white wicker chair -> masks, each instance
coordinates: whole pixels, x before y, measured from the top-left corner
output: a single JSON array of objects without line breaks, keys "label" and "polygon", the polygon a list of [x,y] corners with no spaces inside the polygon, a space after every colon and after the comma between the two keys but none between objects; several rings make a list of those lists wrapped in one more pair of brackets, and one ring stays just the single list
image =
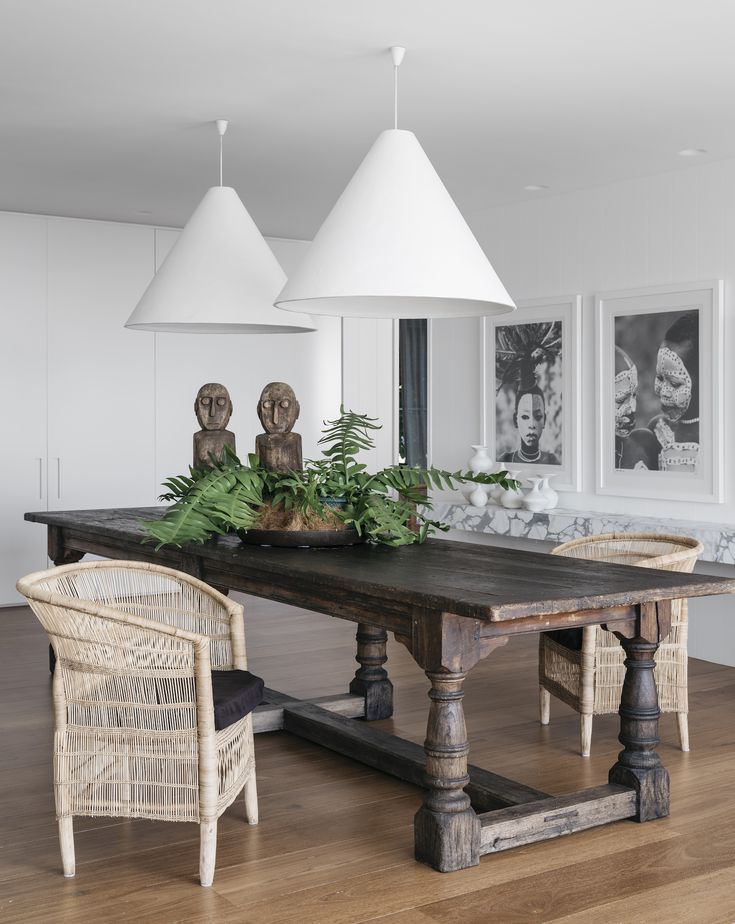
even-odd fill
[{"label": "white wicker chair", "polygon": [[245,814],[250,825],[258,822],[252,719],[250,713],[219,732],[215,728],[211,670],[247,669],[242,607],[192,576],[141,562],[96,561],[64,566],[26,576],[16,584],[47,631],[57,659],[53,682],[55,718],[54,785],[64,876],[75,876],[75,858],[72,819],[74,815],[102,815],[196,822],[200,824],[200,879],[203,886],[211,885],[215,867],[217,819],[245,787]]},{"label": "white wicker chair", "polygon": [[[582,628],[581,649],[567,641],[568,630],[539,634],[540,722],[548,725],[550,710],[550,696],[554,695],[580,713],[581,756],[590,755],[593,715],[617,713],[625,674],[623,649],[614,635],[597,625]],[[569,541],[554,548],[551,554],[674,571],[691,572],[704,547],[696,540],[678,535],[632,534],[606,534]],[[671,632],[658,648],[655,673],[661,712],[676,712],[681,750],[689,751],[687,670],[688,600],[678,600],[673,603]]]}]

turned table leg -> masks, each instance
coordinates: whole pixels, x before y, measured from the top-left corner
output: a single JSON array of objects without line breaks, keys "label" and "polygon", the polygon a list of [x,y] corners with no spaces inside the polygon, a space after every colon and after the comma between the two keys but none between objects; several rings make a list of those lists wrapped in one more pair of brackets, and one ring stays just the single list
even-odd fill
[{"label": "turned table leg", "polygon": [[414,818],[415,850],[416,858],[444,873],[479,864],[480,832],[480,821],[471,806],[469,797],[463,790],[469,782],[467,763],[469,747],[462,703],[465,673],[435,673],[427,671],[427,676],[431,682],[429,696],[431,701],[425,745],[427,793],[422,806]]},{"label": "turned table leg", "polygon": [[658,723],[660,713],[654,676],[656,642],[648,641],[638,636],[629,639],[617,634],[626,653],[626,673],[621,696],[619,740],[624,747],[609,774],[609,781],[634,788],[638,794],[638,808],[635,820],[642,822],[669,815],[669,777],[655,749],[659,742]]},{"label": "turned table leg", "polygon": [[375,720],[389,718],[393,713],[393,686],[383,665],[387,659],[386,652],[387,632],[383,629],[369,624],[359,623],[356,635],[357,647],[356,659],[360,665],[349,687],[350,693],[365,697],[365,720]]}]

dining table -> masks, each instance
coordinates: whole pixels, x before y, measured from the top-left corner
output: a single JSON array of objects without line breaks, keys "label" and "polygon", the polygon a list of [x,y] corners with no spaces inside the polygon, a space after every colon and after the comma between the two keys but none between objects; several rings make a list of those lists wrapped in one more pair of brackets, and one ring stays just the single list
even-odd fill
[{"label": "dining table", "polygon": [[[448,873],[478,864],[481,856],[624,819],[645,823],[669,814],[669,776],[657,752],[659,711],[654,673],[656,648],[669,632],[673,599],[735,592],[735,579],[649,569],[558,556],[518,549],[436,539],[395,548],[365,543],[347,547],[285,548],[244,544],[232,533],[198,544],[157,548],[148,538],[144,523],[162,517],[166,507],[91,510],[30,512],[24,518],[47,526],[49,558],[57,565],[73,563],[90,554],[116,559],[153,562],[189,573],[224,591],[238,591],[356,623],[356,671],[346,692],[303,700],[268,687],[253,719],[256,733],[281,729],[424,788],[423,803],[414,817],[415,857],[437,870]],[[624,650],[626,672],[619,705],[621,750],[604,783],[573,793],[553,795],[470,764],[462,691],[469,671],[514,636],[599,623],[618,638]],[[427,678],[429,703],[424,747],[374,727],[373,722],[393,715],[393,687],[385,667],[388,632],[404,645]]]}]

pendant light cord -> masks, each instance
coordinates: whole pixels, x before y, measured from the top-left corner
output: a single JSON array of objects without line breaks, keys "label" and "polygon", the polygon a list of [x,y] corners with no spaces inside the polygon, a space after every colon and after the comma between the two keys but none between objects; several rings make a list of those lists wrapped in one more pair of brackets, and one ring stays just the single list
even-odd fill
[{"label": "pendant light cord", "polygon": [[219,140],[220,144],[219,149],[219,183],[220,187],[223,187],[223,138],[229,124],[228,120],[218,119],[215,123],[219,136]]},{"label": "pendant light cord", "polygon": [[394,129],[398,129],[398,70],[405,54],[405,48],[401,46],[391,46],[390,51],[392,57],[394,69]]},{"label": "pendant light cord", "polygon": [[399,68],[398,65],[394,65],[394,129],[398,129],[398,72]]}]

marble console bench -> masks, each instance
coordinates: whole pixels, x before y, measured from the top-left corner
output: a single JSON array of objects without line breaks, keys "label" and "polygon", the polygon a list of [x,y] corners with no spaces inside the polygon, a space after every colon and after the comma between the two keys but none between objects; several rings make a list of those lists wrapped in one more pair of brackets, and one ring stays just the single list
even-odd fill
[{"label": "marble console bench", "polygon": [[467,504],[435,501],[432,515],[454,529],[517,538],[561,543],[576,538],[612,532],[643,532],[685,535],[699,540],[704,545],[703,561],[735,565],[735,526],[722,523],[704,523],[693,521],[600,512],[589,512],[560,508],[538,513],[525,510],[510,510],[494,505],[483,508],[473,507]]}]

